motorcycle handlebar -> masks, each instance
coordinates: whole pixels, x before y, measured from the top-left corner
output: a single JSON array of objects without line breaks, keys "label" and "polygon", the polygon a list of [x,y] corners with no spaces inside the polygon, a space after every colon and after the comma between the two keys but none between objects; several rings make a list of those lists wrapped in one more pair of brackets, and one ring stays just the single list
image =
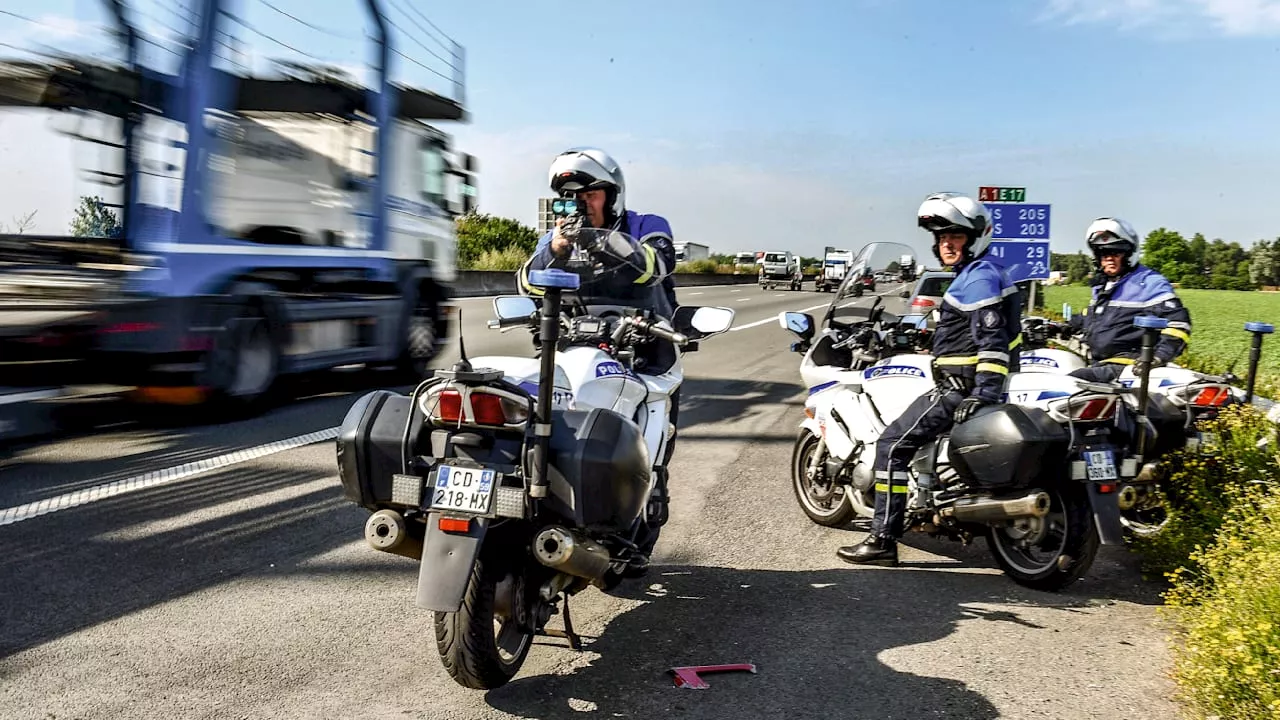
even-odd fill
[{"label": "motorcycle handlebar", "polygon": [[631,318],[630,323],[656,337],[669,341],[678,346],[685,346],[689,341],[688,337],[682,334],[662,328],[651,322],[640,318]]}]

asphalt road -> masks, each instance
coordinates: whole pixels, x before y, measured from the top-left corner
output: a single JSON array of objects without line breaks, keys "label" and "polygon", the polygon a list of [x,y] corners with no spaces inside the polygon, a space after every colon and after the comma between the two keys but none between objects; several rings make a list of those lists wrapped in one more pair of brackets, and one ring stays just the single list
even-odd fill
[{"label": "asphalt road", "polygon": [[[1159,586],[1141,581],[1132,556],[1106,547],[1087,578],[1063,594],[1032,593],[1004,578],[980,541],[969,547],[911,535],[899,569],[855,568],[836,559],[835,548],[861,540],[862,531],[822,529],[805,519],[790,492],[788,463],[804,396],[789,335],[774,320],[780,310],[823,307],[832,296],[743,287],[683,289],[682,303],[727,305],[737,311],[735,328],[687,356],[679,440],[672,464],[673,511],[649,576],[608,596],[592,588],[571,601],[575,624],[588,642],[581,653],[552,638],[540,638],[518,679],[489,693],[460,689],[444,673],[435,654],[429,613],[414,608],[416,563],[368,549],[361,536],[366,513],[341,499],[331,442],[318,434],[337,425],[357,394],[376,386],[377,378],[334,378],[296,390],[294,399],[261,417],[221,426],[145,427],[127,422],[19,449],[0,465],[0,563],[0,718],[581,718],[649,718],[662,714],[694,718],[1166,718],[1175,715],[1165,674],[1164,632],[1156,623]],[[527,333],[487,331],[488,300],[461,301],[468,354],[528,353]],[[675,689],[667,670],[675,665],[756,662],[759,673],[711,675],[709,690]],[[453,343],[441,362],[457,358]],[[896,287],[881,290],[897,303]]]}]

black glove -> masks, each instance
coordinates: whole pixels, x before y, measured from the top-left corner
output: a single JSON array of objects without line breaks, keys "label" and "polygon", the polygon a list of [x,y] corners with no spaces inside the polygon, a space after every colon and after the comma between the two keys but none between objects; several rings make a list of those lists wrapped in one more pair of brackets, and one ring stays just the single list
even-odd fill
[{"label": "black glove", "polygon": [[956,424],[960,424],[971,417],[981,408],[989,404],[987,401],[979,397],[969,396],[962,400],[953,413],[953,419]]},{"label": "black glove", "polygon": [[1154,357],[1149,366],[1140,359],[1135,361],[1132,367],[1132,371],[1134,375],[1140,378],[1151,369],[1157,368],[1164,365],[1165,361],[1158,357]]}]

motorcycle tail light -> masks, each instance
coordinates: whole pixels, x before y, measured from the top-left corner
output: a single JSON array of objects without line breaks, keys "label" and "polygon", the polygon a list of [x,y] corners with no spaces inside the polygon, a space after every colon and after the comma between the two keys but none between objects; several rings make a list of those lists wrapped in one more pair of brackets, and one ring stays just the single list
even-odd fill
[{"label": "motorcycle tail light", "polygon": [[1231,395],[1230,388],[1222,385],[1215,385],[1202,388],[1195,396],[1192,400],[1191,404],[1198,407],[1219,407],[1225,404],[1230,399]]},{"label": "motorcycle tail light", "polygon": [[1110,420],[1114,417],[1116,409],[1116,397],[1104,395],[1082,395],[1058,402],[1050,406],[1051,412],[1061,420],[1069,419],[1074,422],[1089,422]]},{"label": "motorcycle tail light", "polygon": [[527,404],[518,398],[488,391],[480,388],[466,389],[449,388],[423,396],[420,401],[421,410],[435,422],[448,425],[508,426],[521,424],[528,420],[529,413]]}]

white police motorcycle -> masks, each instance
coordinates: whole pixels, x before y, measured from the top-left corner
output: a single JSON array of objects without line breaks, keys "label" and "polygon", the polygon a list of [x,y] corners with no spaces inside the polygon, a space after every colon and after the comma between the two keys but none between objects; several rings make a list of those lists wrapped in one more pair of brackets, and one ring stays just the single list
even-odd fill
[{"label": "white police motorcycle", "polygon": [[[1134,480],[1120,485],[1121,517],[1127,530],[1137,536],[1151,536],[1163,529],[1169,519],[1162,498],[1163,471],[1158,459],[1181,448],[1213,448],[1217,439],[1199,428],[1199,421],[1214,418],[1225,405],[1251,402],[1263,335],[1273,333],[1274,327],[1268,323],[1248,322],[1243,328],[1253,335],[1250,365],[1244,389],[1236,384],[1240,379],[1230,372],[1220,376],[1200,372],[1172,363],[1149,369],[1145,379],[1127,365],[1115,381],[1123,388],[1146,391],[1124,394],[1127,415],[1134,418],[1134,423],[1126,423],[1129,434],[1133,436],[1141,423],[1141,432],[1130,438],[1132,449],[1142,466]],[[1024,349],[1019,358],[1021,373],[1067,374],[1088,366],[1087,360],[1064,343],[1071,333],[1069,326],[1042,318],[1023,318]],[[1146,318],[1143,352],[1153,355],[1154,346],[1167,323],[1156,318]]]},{"label": "white police motorcycle", "polygon": [[[435,639],[440,660],[456,683],[486,690],[504,685],[519,671],[537,634],[565,637],[573,648],[581,647],[569,616],[568,597],[592,586],[610,590],[644,565],[667,516],[667,460],[674,430],[672,409],[683,379],[679,352],[696,349],[697,341],[728,331],[735,313],[729,308],[681,306],[670,320],[635,308],[596,304],[574,292],[580,285],[580,275],[560,269],[530,272],[530,283],[544,292],[540,307],[532,297],[510,296],[495,298],[493,328],[538,327],[540,358],[489,356],[467,359],[460,335],[461,361],[450,370],[438,370],[407,397],[381,389],[356,400],[341,426],[337,447],[340,476],[346,498],[373,512],[365,526],[366,541],[373,548],[420,561],[416,606],[434,611]],[[604,230],[579,230],[577,245],[633,258],[640,244],[626,234]],[[562,612],[563,630],[545,628],[551,616]]]},{"label": "white police motorcycle", "polygon": [[[910,466],[907,528],[968,542],[977,534],[984,534],[999,566],[1017,583],[1040,590],[1058,591],[1085,575],[1100,544],[1123,543],[1117,498],[1119,482],[1138,473],[1138,464],[1110,439],[1111,425],[1123,388],[1052,374],[1011,373],[1006,386],[1006,404],[988,407],[920,449]],[[828,308],[820,337],[813,316],[792,311],[779,314],[780,325],[800,338],[791,349],[804,353],[799,372],[810,390],[791,462],[793,490],[804,513],[816,523],[834,528],[873,514],[876,441],[888,425],[918,397],[935,389],[933,357],[925,352],[931,339],[924,316],[887,313],[880,297],[849,304],[848,278]],[[881,248],[867,248],[864,253],[885,254]]]}]

